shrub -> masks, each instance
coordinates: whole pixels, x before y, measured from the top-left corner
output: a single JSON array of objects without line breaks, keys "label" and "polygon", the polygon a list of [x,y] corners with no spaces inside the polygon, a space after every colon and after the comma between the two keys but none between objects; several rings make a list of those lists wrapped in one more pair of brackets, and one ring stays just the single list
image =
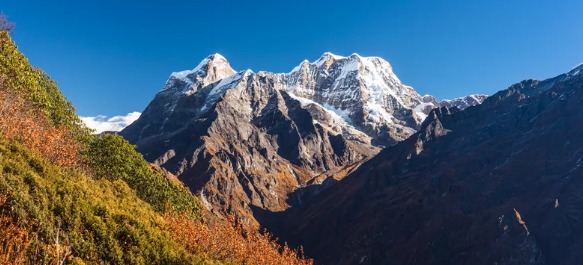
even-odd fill
[{"label": "shrub", "polygon": [[20,144],[0,141],[0,198],[7,198],[0,205],[0,232],[11,236],[2,237],[7,243],[4,252],[18,258],[24,250],[27,263],[36,264],[57,264],[57,261],[69,260],[76,257],[88,263],[131,264],[191,264],[201,262],[208,259],[186,252],[184,248],[173,241],[168,233],[162,230],[164,219],[148,204],[136,197],[135,192],[122,180],[110,181],[105,179],[97,180],[75,173],[65,172],[36,155]]},{"label": "shrub", "polygon": [[174,240],[185,246],[188,251],[192,253],[202,253],[214,259],[227,262],[232,262],[236,264],[263,265],[306,265],[313,264],[313,261],[303,257],[302,250],[294,251],[286,245],[280,246],[268,232],[260,233],[256,230],[245,230],[239,225],[233,225],[235,219],[231,218],[227,221],[216,221],[211,223],[195,222],[183,216],[167,216],[166,218],[168,225],[167,229],[171,234]]},{"label": "shrub", "polygon": [[0,80],[2,80],[2,89],[7,90],[31,103],[36,110],[44,113],[54,125],[61,126],[70,131],[72,135],[79,139],[84,141],[88,140],[90,130],[83,125],[80,119],[76,114],[75,109],[71,103],[67,101],[63,94],[59,90],[55,82],[48,77],[42,70],[32,67],[25,56],[19,50],[6,31],[0,31]]},{"label": "shrub", "polygon": [[159,212],[168,212],[185,213],[200,219],[200,207],[198,202],[188,189],[171,182],[163,176],[155,172],[144,159],[142,155],[135,151],[135,147],[122,137],[114,134],[107,134],[95,138],[90,145],[87,157],[88,162],[93,174],[97,178],[104,178],[112,181],[120,179],[126,182],[129,186],[135,190],[139,198],[149,203]]},{"label": "shrub", "polygon": [[80,143],[70,133],[67,129],[61,126],[54,126],[45,114],[29,105],[25,100],[16,95],[12,92],[2,88],[4,84],[0,79],[0,135],[6,139],[18,141],[23,144],[31,150],[34,150],[50,162],[63,167],[72,167],[81,169],[83,164],[82,158],[80,152]]},{"label": "shrub", "polygon": [[[11,217],[0,214],[0,264],[23,264],[27,259],[27,254],[26,252],[31,243],[28,230],[15,224],[14,220]],[[6,202],[8,198],[6,195],[0,194],[0,206],[3,206]]]}]

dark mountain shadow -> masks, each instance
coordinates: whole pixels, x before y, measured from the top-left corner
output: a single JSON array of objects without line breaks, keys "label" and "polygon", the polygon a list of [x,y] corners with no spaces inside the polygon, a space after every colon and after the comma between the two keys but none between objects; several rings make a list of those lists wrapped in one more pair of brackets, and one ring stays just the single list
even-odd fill
[{"label": "dark mountain shadow", "polygon": [[433,110],[418,132],[406,140],[384,150],[361,166],[354,172],[301,205],[293,207],[284,213],[276,235],[293,246],[302,245],[307,255],[316,259],[317,264],[507,264],[579,264],[583,257],[583,219],[583,210],[580,206],[583,201],[583,116],[580,111],[583,100],[583,75],[565,74],[545,81],[526,80],[490,97],[481,105],[460,111],[443,108]]}]

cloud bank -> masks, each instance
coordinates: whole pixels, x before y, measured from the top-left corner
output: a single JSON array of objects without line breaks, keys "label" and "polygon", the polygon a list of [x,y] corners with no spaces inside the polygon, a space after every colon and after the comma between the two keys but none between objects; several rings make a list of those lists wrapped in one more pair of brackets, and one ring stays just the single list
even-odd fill
[{"label": "cloud bank", "polygon": [[120,131],[127,126],[132,123],[140,117],[141,113],[139,112],[131,112],[124,116],[116,116],[109,118],[103,115],[99,115],[94,117],[80,117],[87,127],[94,129],[96,134],[108,131]]}]

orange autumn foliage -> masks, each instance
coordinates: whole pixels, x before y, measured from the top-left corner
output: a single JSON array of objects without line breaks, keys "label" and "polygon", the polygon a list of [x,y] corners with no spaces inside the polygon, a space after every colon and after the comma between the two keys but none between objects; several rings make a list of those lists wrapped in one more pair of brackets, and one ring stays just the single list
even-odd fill
[{"label": "orange autumn foliage", "polygon": [[233,220],[228,221],[219,221],[211,223],[205,223],[198,221],[192,221],[185,217],[179,216],[166,216],[167,229],[175,241],[181,244],[191,253],[202,253],[207,255],[214,259],[237,264],[262,265],[309,265],[314,264],[312,260],[304,258],[301,248],[298,252],[291,249],[286,245],[281,247],[269,233],[262,234],[255,230],[244,230],[241,226],[233,225]]},{"label": "orange autumn foliage", "polygon": [[[53,125],[48,117],[42,112],[31,107],[29,103],[17,95],[6,90],[0,89],[0,137],[4,137],[8,140],[15,140],[22,143],[31,150],[36,150],[43,157],[52,163],[62,167],[72,167],[81,168],[83,164],[80,152],[79,142],[71,135],[69,130],[61,127],[57,127]],[[0,86],[2,85],[0,79]]]},{"label": "orange autumn foliage", "polygon": [[[16,225],[11,217],[6,216],[2,213],[0,213],[0,264],[23,264],[28,260],[27,250],[31,243],[28,230]],[[4,205],[7,199],[6,195],[0,195],[0,206]]]},{"label": "orange autumn foliage", "polygon": [[29,234],[27,230],[16,226],[11,218],[4,216],[0,216],[0,264],[23,264],[28,260],[27,250],[31,242],[29,239]]}]

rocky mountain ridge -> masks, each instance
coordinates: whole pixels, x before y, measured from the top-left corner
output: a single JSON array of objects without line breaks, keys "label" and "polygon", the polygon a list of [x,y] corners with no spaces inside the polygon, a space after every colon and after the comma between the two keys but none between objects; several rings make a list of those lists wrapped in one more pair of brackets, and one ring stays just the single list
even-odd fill
[{"label": "rocky mountain ridge", "polygon": [[378,148],[370,145],[370,137],[341,120],[338,116],[313,102],[299,100],[285,91],[278,89],[274,77],[249,71],[235,72],[221,55],[216,54],[208,57],[191,71],[173,73],[166,84],[136,122],[124,129],[120,134],[138,146],[138,150],[149,160],[158,164],[177,176],[198,194],[209,210],[219,214],[234,214],[243,222],[257,226],[255,210],[281,211],[293,204],[288,195],[299,187],[303,187],[314,177],[346,171],[377,152]]},{"label": "rocky mountain ridge", "polygon": [[[378,152],[380,146],[391,145],[413,134],[431,109],[438,104],[433,97],[422,97],[410,87],[403,85],[393,72],[389,63],[378,57],[362,57],[354,54],[346,58],[327,53],[313,63],[304,62],[287,74],[233,70],[227,60],[219,54],[210,55],[191,70],[172,73],[163,88],[135,122],[119,133],[133,143],[146,158],[176,175],[197,193],[208,209],[218,214],[234,214],[244,222],[255,225],[262,211],[278,212],[302,202],[302,197],[314,194],[294,193],[297,189],[323,183],[333,183],[358,167],[360,163]],[[320,186],[311,193],[317,193],[325,186]]]},{"label": "rocky mountain ridge", "polygon": [[[257,75],[272,78],[276,89],[283,90],[306,105],[315,104],[332,115],[338,123],[346,123],[370,136],[374,145],[391,145],[405,138],[417,129],[431,109],[440,106],[457,107],[461,109],[481,103],[488,95],[470,95],[450,100],[439,101],[431,95],[420,96],[412,87],[404,85],[393,72],[390,63],[379,57],[365,57],[355,54],[345,57],[326,52],[317,60],[311,63],[307,59],[288,73],[275,73],[260,71]],[[229,63],[221,54],[213,54],[206,58],[194,69],[172,73],[165,85],[163,91],[171,91],[189,95],[196,91],[192,89],[198,85],[206,86],[216,81],[222,80],[203,105],[213,105],[223,93],[230,88],[228,84],[239,80],[242,74],[255,74],[250,70],[237,72],[231,68]],[[212,72],[202,78],[196,75],[199,71],[205,72],[208,68]],[[172,98],[177,99],[179,95],[173,94]],[[168,106],[169,111],[175,106]]]},{"label": "rocky mountain ridge", "polygon": [[580,191],[583,186],[582,148],[583,120],[580,114],[580,103],[583,99],[583,65],[564,74],[543,81],[525,80],[487,98],[481,105],[463,110],[445,107],[433,110],[416,134],[394,146],[385,149],[336,184],[313,198],[310,202],[288,211],[280,229],[272,229],[286,240],[303,245],[307,254],[315,257],[318,264],[576,264],[583,258],[579,250],[583,245],[583,240],[576,233],[583,228]]},{"label": "rocky mountain ridge", "polygon": [[474,95],[470,95],[462,97],[455,98],[451,100],[446,99],[439,102],[439,107],[446,107],[451,108],[456,107],[462,110],[469,107],[478,105],[482,103],[488,96],[489,95],[477,94],[472,94]]}]

